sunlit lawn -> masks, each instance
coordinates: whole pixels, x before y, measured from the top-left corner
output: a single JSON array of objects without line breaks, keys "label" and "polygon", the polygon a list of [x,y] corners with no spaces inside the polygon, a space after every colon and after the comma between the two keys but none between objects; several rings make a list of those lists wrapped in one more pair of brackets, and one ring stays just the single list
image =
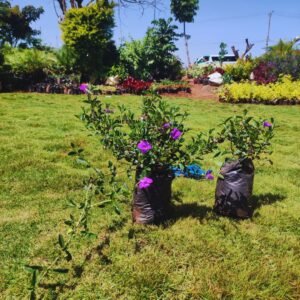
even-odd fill
[{"label": "sunlit lawn", "polygon": [[[254,115],[274,117],[278,126],[274,143],[273,166],[256,162],[256,172],[254,194],[252,201],[255,211],[252,219],[240,222],[215,216],[211,210],[214,200],[215,182],[184,180],[175,180],[173,187],[177,200],[176,220],[163,227],[150,227],[134,226],[131,221],[130,210],[131,199],[120,205],[122,211],[119,217],[110,206],[94,211],[92,231],[99,235],[97,239],[88,241],[84,239],[76,241],[72,249],[75,254],[73,267],[81,265],[81,271],[52,277],[39,288],[38,293],[48,299],[99,299],[300,299],[300,198],[299,194],[300,162],[300,106],[223,105],[212,101],[198,101],[186,99],[172,99],[171,102],[190,112],[188,124],[194,133],[213,127],[229,116],[246,108]],[[26,263],[41,264],[49,262],[56,254],[57,233],[66,231],[64,221],[73,209],[67,207],[68,198],[79,200],[83,197],[82,182],[90,172],[75,164],[71,157],[67,156],[72,142],[85,148],[87,158],[102,168],[112,156],[103,150],[94,136],[90,136],[83,123],[74,116],[81,111],[83,96],[23,94],[0,94],[0,299],[24,299],[28,298],[29,273],[23,268]],[[125,104],[137,111],[141,103],[139,97],[115,96],[105,98],[104,102]],[[203,167],[217,170],[220,162],[208,158],[203,161]],[[104,240],[108,241],[100,253],[91,249]],[[120,161],[119,165],[122,179],[130,184],[128,179]]]}]

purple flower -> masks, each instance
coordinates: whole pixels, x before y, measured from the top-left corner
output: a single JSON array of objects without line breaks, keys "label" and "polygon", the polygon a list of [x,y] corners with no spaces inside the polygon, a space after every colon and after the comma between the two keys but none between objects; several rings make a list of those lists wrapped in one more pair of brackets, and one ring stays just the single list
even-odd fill
[{"label": "purple flower", "polygon": [[171,138],[175,140],[179,139],[182,134],[182,133],[178,128],[174,128],[171,132],[170,134]]},{"label": "purple flower", "polygon": [[104,109],[104,111],[106,114],[110,114],[114,113],[114,111],[108,107]]},{"label": "purple flower", "polygon": [[171,124],[169,123],[165,123],[163,126],[164,129],[166,129],[170,128]]},{"label": "purple flower", "polygon": [[263,121],[263,126],[266,127],[272,127],[272,124],[270,122],[266,121],[264,123]]},{"label": "purple flower", "polygon": [[142,140],[138,143],[137,148],[144,154],[145,154],[150,150],[152,149],[152,146],[148,141]]},{"label": "purple flower", "polygon": [[143,178],[139,181],[138,186],[140,189],[144,189],[149,187],[153,182],[153,180],[151,178],[145,177]]},{"label": "purple flower", "polygon": [[208,180],[213,180],[214,178],[214,176],[212,174],[212,170],[208,170],[206,173],[205,178]]},{"label": "purple flower", "polygon": [[80,91],[83,91],[81,92],[86,93],[88,88],[88,84],[84,83],[82,83],[79,87]]}]

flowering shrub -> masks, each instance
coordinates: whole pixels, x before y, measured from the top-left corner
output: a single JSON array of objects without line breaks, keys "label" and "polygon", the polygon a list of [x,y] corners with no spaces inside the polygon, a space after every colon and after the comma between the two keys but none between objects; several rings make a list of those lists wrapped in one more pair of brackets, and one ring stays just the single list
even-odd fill
[{"label": "flowering shrub", "polygon": [[121,85],[120,87],[126,92],[136,94],[140,94],[145,91],[147,91],[150,87],[152,83],[146,81],[134,79],[133,77],[128,77]]},{"label": "flowering shrub", "polygon": [[220,100],[226,102],[258,103],[273,104],[293,104],[300,103],[300,81],[292,81],[290,76],[282,76],[278,82],[265,85],[258,85],[254,83],[247,82],[241,83],[235,83],[226,85],[220,90],[219,95]]},{"label": "flowering shrub", "polygon": [[274,135],[273,131],[274,129],[274,120],[272,117],[269,121],[264,119],[249,117],[246,109],[242,116],[237,115],[226,119],[221,125],[222,128],[219,134],[222,139],[227,143],[224,151],[219,153],[225,155],[230,154],[229,159],[243,159],[247,158],[254,159],[260,159],[262,154],[269,154],[272,152],[268,149],[270,145],[270,141]]},{"label": "flowering shrub", "polygon": [[291,77],[295,80],[300,79],[300,55],[298,54],[287,54],[289,55],[278,56],[274,56],[268,57],[270,56],[263,57],[259,60],[264,63],[268,63],[274,66],[274,68],[273,72],[278,79],[281,74],[287,75],[291,75]]},{"label": "flowering shrub", "polygon": [[224,66],[225,74],[226,76],[230,76],[230,78],[234,81],[239,82],[245,80],[249,80],[251,72],[253,71],[255,62],[248,60],[246,61],[242,60],[238,60],[236,64],[228,64]]},{"label": "flowering shrub", "polygon": [[104,147],[110,149],[118,160],[124,159],[130,163],[130,170],[136,169],[137,180],[145,179],[140,181],[141,187],[148,184],[152,174],[159,170],[169,170],[171,166],[178,166],[182,167],[200,159],[205,154],[214,151],[217,147],[213,134],[214,130],[210,130],[208,134],[201,133],[194,137],[190,143],[184,144],[184,136],[188,130],[184,126],[184,122],[187,116],[187,112],[181,112],[179,107],[170,106],[164,101],[154,92],[150,92],[152,93],[144,98],[141,115],[136,115],[132,112],[123,106],[119,106],[118,111],[113,114],[106,113],[101,102],[88,93],[88,100],[84,102],[89,103],[89,108],[83,111],[82,118],[88,127],[94,129]]},{"label": "flowering shrub", "polygon": [[270,62],[260,62],[253,70],[254,80],[259,84],[267,84],[276,82],[278,78],[276,74],[276,66],[274,63]]}]

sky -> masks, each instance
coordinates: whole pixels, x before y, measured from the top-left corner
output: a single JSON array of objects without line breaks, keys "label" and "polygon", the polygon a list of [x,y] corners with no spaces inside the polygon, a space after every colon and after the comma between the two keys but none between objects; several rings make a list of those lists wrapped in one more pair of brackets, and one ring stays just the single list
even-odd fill
[{"label": "sky", "polygon": [[[199,0],[200,7],[193,23],[187,24],[187,33],[192,36],[189,41],[189,48],[192,61],[204,55],[215,54],[219,53],[219,46],[221,42],[225,42],[228,46],[228,51],[231,55],[230,47],[233,45],[242,52],[245,50],[245,38],[248,38],[250,42],[255,44],[252,51],[252,55],[255,56],[262,54],[265,50],[266,40],[268,28],[269,14],[273,10],[271,21],[270,40],[269,45],[275,44],[280,38],[284,40],[290,40],[300,35],[300,0],[210,0]],[[148,8],[143,11],[135,6],[131,6],[127,8],[116,9],[115,16],[116,26],[114,30],[114,38],[117,45],[126,40],[142,38],[154,17],[154,8]],[[60,47],[62,44],[60,31],[52,0],[12,0],[11,3],[22,7],[26,5],[43,6],[45,11],[41,18],[32,27],[41,30],[41,37],[44,43],[53,47]],[[170,0],[161,0],[162,4],[159,10],[156,11],[156,18],[166,18],[170,17]],[[178,50],[176,54],[185,64],[187,62],[183,39],[180,39],[177,43]],[[182,33],[182,24],[174,22],[179,27],[177,32]]]}]

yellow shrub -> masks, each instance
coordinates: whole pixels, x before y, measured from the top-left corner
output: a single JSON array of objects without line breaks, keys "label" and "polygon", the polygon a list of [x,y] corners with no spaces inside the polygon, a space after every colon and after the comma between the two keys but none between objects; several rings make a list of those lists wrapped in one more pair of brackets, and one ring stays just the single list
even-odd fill
[{"label": "yellow shrub", "polygon": [[236,64],[229,64],[224,66],[225,73],[229,75],[232,79],[234,81],[240,82],[240,81],[244,80],[248,80],[252,71],[254,67],[254,62],[250,61],[238,60]]},{"label": "yellow shrub", "polygon": [[290,75],[282,76],[278,82],[265,85],[258,85],[253,82],[247,82],[228,84],[221,89],[219,93],[220,100],[227,102],[263,102],[261,103],[269,102],[273,102],[287,100],[300,100],[300,81],[292,81]]}]

